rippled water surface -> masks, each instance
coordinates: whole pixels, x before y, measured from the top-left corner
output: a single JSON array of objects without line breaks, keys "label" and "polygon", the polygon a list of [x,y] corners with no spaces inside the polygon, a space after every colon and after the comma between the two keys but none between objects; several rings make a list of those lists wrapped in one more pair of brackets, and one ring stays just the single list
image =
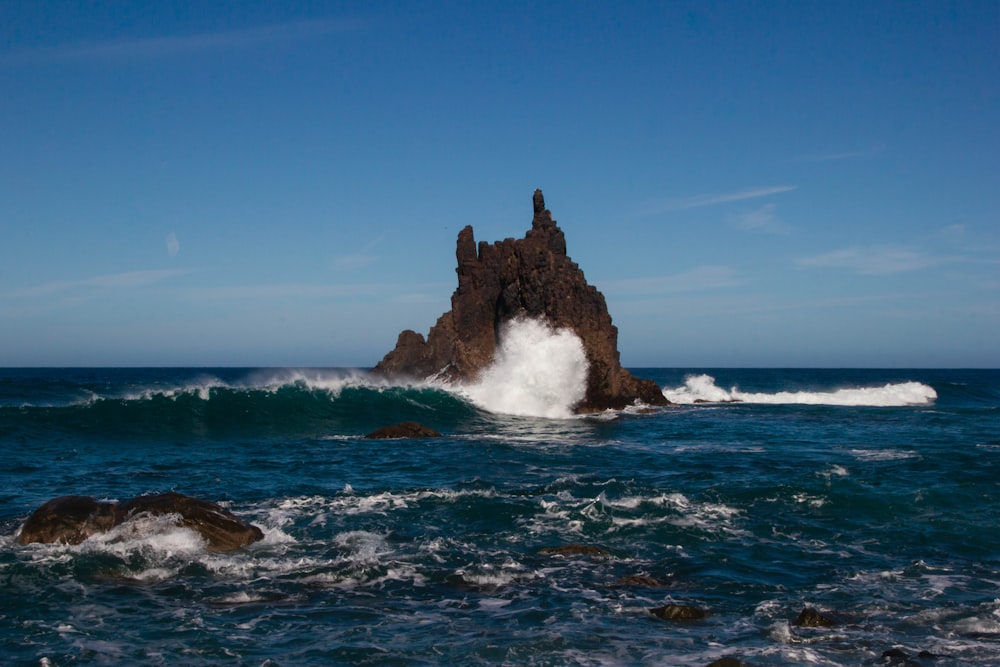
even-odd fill
[{"label": "rippled water surface", "polygon": [[[255,665],[373,664],[704,665],[728,655],[752,665],[876,665],[893,648],[910,656],[910,665],[1000,664],[1000,371],[637,370],[663,385],[674,407],[558,419],[502,415],[462,391],[421,384],[397,387],[337,370],[140,369],[0,370],[0,657],[6,664]],[[232,553],[210,553],[198,536],[163,518],[141,517],[78,545],[18,545],[15,538],[24,519],[47,499],[72,493],[112,500],[171,490],[218,502],[264,530],[265,540]],[[365,440],[369,430],[405,420],[419,421],[443,433],[428,440]],[[664,621],[649,610],[669,604],[694,606],[708,614],[698,621]],[[800,627],[793,622],[805,607],[837,618],[836,627]]]}]

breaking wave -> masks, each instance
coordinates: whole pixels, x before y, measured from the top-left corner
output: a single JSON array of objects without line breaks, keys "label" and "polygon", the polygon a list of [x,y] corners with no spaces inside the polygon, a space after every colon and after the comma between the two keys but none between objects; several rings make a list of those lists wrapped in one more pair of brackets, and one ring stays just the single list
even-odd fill
[{"label": "breaking wave", "polygon": [[464,385],[460,391],[475,404],[491,412],[520,416],[554,418],[570,418],[573,414],[573,408],[585,397],[588,364],[581,340],[570,329],[554,329],[542,321],[526,318],[517,318],[507,323],[502,330],[499,345],[494,363],[484,371],[477,382]]},{"label": "breaking wave", "polygon": [[705,374],[686,376],[684,386],[663,389],[664,397],[677,404],[736,402],[759,404],[797,404],[812,405],[889,407],[919,405],[928,405],[936,400],[937,394],[933,387],[917,382],[890,383],[880,386],[843,388],[827,391],[783,391],[772,393],[743,392],[737,386],[727,390],[716,385],[715,377]]}]

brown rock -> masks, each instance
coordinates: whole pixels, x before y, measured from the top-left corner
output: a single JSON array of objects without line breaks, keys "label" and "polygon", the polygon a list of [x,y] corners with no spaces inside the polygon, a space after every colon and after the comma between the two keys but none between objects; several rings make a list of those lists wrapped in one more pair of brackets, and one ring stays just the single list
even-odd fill
[{"label": "brown rock", "polygon": [[243,521],[225,509],[213,503],[172,492],[162,494],[149,496],[141,496],[127,501],[119,506],[127,518],[142,513],[148,513],[155,516],[174,514],[181,516],[180,524],[199,533],[212,551],[230,551],[250,544],[263,538],[263,533],[259,528]]},{"label": "brown rock", "polygon": [[737,658],[731,657],[724,657],[710,663],[707,667],[748,667],[749,664]]},{"label": "brown rock", "polygon": [[542,319],[555,328],[569,328],[581,339],[589,365],[586,396],[576,408],[579,413],[622,408],[638,400],[654,406],[668,403],[656,383],[635,378],[620,366],[616,327],[612,323],[603,295],[587,282],[581,269],[567,256],[565,236],[546,208],[540,189],[533,196],[534,219],[524,239],[476,244],[471,225],[464,228],[458,235],[456,251],[458,286],[452,296],[452,309],[441,316],[425,338],[409,329],[400,334],[396,347],[379,362],[373,372],[388,376],[439,376],[449,380],[472,380],[493,361],[502,325],[519,316]]},{"label": "brown rock", "polygon": [[365,436],[368,439],[422,438],[428,438],[439,437],[442,435],[433,429],[415,422],[403,422],[398,424],[379,428]]},{"label": "brown rock", "polygon": [[212,551],[228,551],[250,544],[263,538],[263,533],[259,528],[245,522],[216,504],[171,492],[159,495],[138,497],[122,503],[100,502],[88,496],[67,496],[54,499],[41,506],[24,523],[17,541],[23,545],[33,543],[53,543],[78,544],[96,534],[105,532],[139,514],[146,513],[156,516],[174,514],[180,517],[178,524],[198,531]]},{"label": "brown rock", "polygon": [[31,514],[22,527],[18,540],[19,544],[42,543],[63,543],[73,545],[79,544],[95,534],[105,532],[121,522],[121,518],[116,511],[116,505],[112,503],[100,502],[90,496],[77,496],[73,495],[56,498],[45,503]]},{"label": "brown rock", "polygon": [[671,604],[656,608],[650,609],[650,613],[664,620],[675,621],[681,621],[700,620],[708,617],[708,613],[701,609],[693,606],[685,605],[675,605]]},{"label": "brown rock", "polygon": [[629,586],[647,588],[660,588],[667,587],[668,584],[658,579],[643,575],[630,575],[619,578],[616,583],[622,586]]},{"label": "brown rock", "polygon": [[793,622],[791,623],[796,626],[807,627],[832,627],[842,624],[839,620],[830,615],[821,613],[814,608],[809,608],[804,608]]}]

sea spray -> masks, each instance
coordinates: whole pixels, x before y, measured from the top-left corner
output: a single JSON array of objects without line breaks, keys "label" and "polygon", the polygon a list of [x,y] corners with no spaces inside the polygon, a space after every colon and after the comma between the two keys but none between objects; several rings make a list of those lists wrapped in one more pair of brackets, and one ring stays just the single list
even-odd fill
[{"label": "sea spray", "polygon": [[733,387],[728,391],[715,385],[715,377],[706,374],[688,375],[683,386],[663,389],[663,393],[671,402],[679,404],[735,402],[778,405],[783,404],[795,404],[841,406],[899,407],[913,405],[928,405],[938,397],[936,391],[926,384],[915,382],[890,383],[880,386],[835,389],[830,391],[781,391],[773,393],[745,392]]},{"label": "sea spray", "polygon": [[462,392],[478,406],[491,412],[522,416],[552,418],[567,418],[573,416],[573,408],[585,397],[588,365],[582,342],[570,329],[554,329],[542,321],[528,318],[517,318],[504,325],[494,363],[486,369],[475,383],[463,386]]}]

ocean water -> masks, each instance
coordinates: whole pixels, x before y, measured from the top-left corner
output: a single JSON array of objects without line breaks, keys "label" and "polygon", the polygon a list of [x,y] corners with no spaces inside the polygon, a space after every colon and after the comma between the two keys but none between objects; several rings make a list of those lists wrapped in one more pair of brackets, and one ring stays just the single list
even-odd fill
[{"label": "ocean water", "polygon": [[[331,369],[0,369],[0,663],[12,665],[705,665],[729,655],[752,665],[891,665],[884,651],[902,650],[914,665],[1000,665],[1000,370],[632,369],[662,385],[674,406],[571,417],[562,401],[574,390],[547,370],[557,350],[514,351],[477,387],[445,387],[432,382],[386,383],[362,372]],[[26,516],[48,499],[73,493],[117,500],[171,490],[218,502],[263,529],[265,540],[232,553],[210,553],[195,533],[144,517],[78,545],[18,545],[15,538]],[[428,440],[365,440],[366,432],[405,420],[420,421],[444,434]],[[709,613],[705,619],[671,623],[648,611],[667,604],[692,605]],[[808,606],[840,618],[836,627],[802,628],[792,622]],[[600,546],[597,553],[550,553],[547,547]],[[557,364],[571,386],[580,380]]]}]

